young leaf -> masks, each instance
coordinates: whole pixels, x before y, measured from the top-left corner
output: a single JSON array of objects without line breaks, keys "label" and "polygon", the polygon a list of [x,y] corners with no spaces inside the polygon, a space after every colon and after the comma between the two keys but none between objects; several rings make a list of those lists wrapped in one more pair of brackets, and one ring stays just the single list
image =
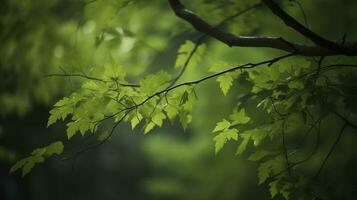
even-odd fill
[{"label": "young leaf", "polygon": [[182,126],[184,129],[185,131],[187,127],[190,122],[191,124],[192,118],[191,114],[188,113],[188,111],[180,111],[179,116],[180,122]]},{"label": "young leaf", "polygon": [[220,122],[218,122],[216,126],[212,132],[215,132],[222,131],[229,128],[231,124],[230,122],[225,119],[224,119]]},{"label": "young leaf", "polygon": [[241,154],[245,151],[250,140],[250,135],[246,134],[242,134],[243,140],[238,147],[236,154],[236,155],[240,155]]},{"label": "young leaf", "polygon": [[11,173],[12,173],[20,169],[22,169],[22,176],[24,176],[30,172],[34,167],[37,164],[41,163],[47,158],[55,154],[60,155],[63,151],[63,146],[62,142],[58,141],[47,146],[40,148],[38,148],[31,152],[31,154],[27,157],[21,160],[20,160],[11,167],[10,172]]},{"label": "young leaf", "polygon": [[31,160],[32,161],[30,161],[25,164],[24,165],[22,168],[22,177],[23,177],[27,174],[34,168],[36,161],[40,161],[37,163],[39,163],[43,162],[43,158],[41,157],[32,157]]},{"label": "young leaf", "polygon": [[132,130],[138,125],[143,118],[141,114],[140,113],[136,113],[138,114],[135,114],[133,118],[131,120],[131,124]]},{"label": "young leaf", "polygon": [[265,128],[267,127],[262,127],[260,128],[256,128],[246,131],[246,133],[250,134],[252,141],[253,139],[253,144],[256,146],[260,145],[263,140],[267,137],[270,132]]},{"label": "young leaf", "polygon": [[148,123],[147,123],[144,129],[144,134],[146,134],[152,130],[155,126],[155,123],[151,122],[150,122]]},{"label": "young leaf", "polygon": [[158,126],[161,127],[163,123],[163,120],[166,119],[166,115],[164,113],[160,112],[156,114],[155,114],[153,118],[152,117],[152,121]]},{"label": "young leaf", "polygon": [[270,183],[269,184],[270,188],[269,189],[272,199],[273,198],[277,195],[279,191],[278,188],[278,180],[275,180]]},{"label": "young leaf", "polygon": [[217,154],[223,147],[226,142],[230,140],[234,140],[237,141],[238,139],[238,130],[236,129],[225,129],[224,131],[220,133],[216,136],[215,136],[213,140],[215,141],[215,153]]},{"label": "young leaf", "polygon": [[107,139],[110,135],[110,132],[108,131],[102,131],[104,132],[100,132],[98,137],[97,140],[99,141],[103,141]]},{"label": "young leaf", "polygon": [[260,165],[258,169],[258,173],[259,183],[260,184],[264,183],[266,180],[270,175],[271,169],[270,170],[271,165],[270,167],[270,162],[268,161],[269,162],[265,162],[261,164]]},{"label": "young leaf", "polygon": [[247,116],[245,112],[245,109],[241,109],[239,112],[235,109],[233,113],[233,114],[230,115],[230,119],[232,120],[232,125],[245,124],[249,122],[250,121],[250,117]]},{"label": "young leaf", "polygon": [[183,66],[186,61],[188,54],[190,54],[193,49],[195,48],[196,44],[191,41],[187,40],[185,43],[180,46],[178,50],[178,55],[175,64],[175,68],[179,68]]},{"label": "young leaf", "polygon": [[165,110],[169,119],[172,120],[174,120],[177,115],[178,115],[179,111],[177,107],[171,104],[168,104],[165,108]]},{"label": "young leaf", "polygon": [[60,141],[56,141],[58,142],[55,142],[49,145],[45,148],[46,150],[44,154],[47,157],[52,156],[50,155],[56,154],[58,155],[62,153],[64,148],[64,146],[62,142]]},{"label": "young leaf", "polygon": [[248,157],[248,160],[253,161],[258,161],[267,156],[272,154],[273,153],[263,150],[259,150],[261,151],[258,151],[252,154]]},{"label": "young leaf", "polygon": [[266,181],[266,179],[277,174],[282,172],[284,168],[284,164],[285,164],[283,156],[279,155],[280,156],[277,156],[273,159],[266,161],[260,164],[259,169],[258,167],[258,172],[259,184],[261,184]]},{"label": "young leaf", "polygon": [[[191,41],[187,40],[186,42],[179,47],[178,54],[175,64],[175,68],[177,68],[177,69],[182,67],[186,64],[188,68],[191,68],[196,66],[200,60],[203,55],[205,51],[205,44],[200,44],[199,46]],[[188,60],[189,58],[190,56],[190,60]]]},{"label": "young leaf", "polygon": [[217,79],[217,80],[220,84],[220,87],[224,95],[225,95],[229,92],[228,91],[232,85],[233,80],[232,76],[228,74],[226,74],[219,76]]},{"label": "young leaf", "polygon": [[67,123],[67,138],[70,139],[75,135],[78,129],[78,124],[75,122],[71,122]]},{"label": "young leaf", "polygon": [[164,71],[157,72],[159,73],[149,75],[142,80],[140,82],[140,91],[144,93],[144,94],[151,95],[158,91],[165,89],[168,85],[168,81],[171,79],[171,75],[168,73]]}]

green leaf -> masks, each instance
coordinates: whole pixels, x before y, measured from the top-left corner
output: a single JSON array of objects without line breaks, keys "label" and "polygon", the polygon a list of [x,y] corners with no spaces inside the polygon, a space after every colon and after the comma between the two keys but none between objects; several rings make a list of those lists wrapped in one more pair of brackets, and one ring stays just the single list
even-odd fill
[{"label": "green leaf", "polygon": [[273,176],[279,173],[284,170],[285,165],[284,158],[280,155],[278,156],[277,156],[273,159],[266,161],[260,164],[260,165],[258,168],[258,172],[259,184],[261,184],[265,182],[270,176]]},{"label": "green leaf", "polygon": [[249,122],[250,121],[250,117],[247,116],[245,112],[245,109],[242,109],[238,112],[236,108],[233,113],[233,114],[230,115],[230,119],[232,120],[232,125],[245,124]]},{"label": "green leaf", "polygon": [[252,141],[253,139],[253,144],[256,146],[260,145],[263,140],[264,139],[268,136],[270,132],[264,127],[260,127],[262,128],[257,128],[246,131],[247,134],[250,134]]},{"label": "green leaf", "polygon": [[160,71],[160,72],[146,76],[143,80],[140,81],[140,91],[148,95],[151,95],[158,91],[164,90],[168,85],[169,80],[171,79],[171,75],[168,73],[164,71]]},{"label": "green leaf", "polygon": [[189,94],[187,90],[185,90],[181,97],[180,104],[180,105],[184,105],[185,103],[189,101]]},{"label": "green leaf", "polygon": [[236,154],[236,155],[240,155],[241,154],[245,151],[250,140],[250,136],[246,134],[241,134],[243,138],[243,140],[238,147]]},{"label": "green leaf", "polygon": [[272,153],[264,150],[259,150],[261,151],[258,151],[252,154],[248,157],[248,160],[253,161],[258,161],[265,157],[269,155],[272,155]]},{"label": "green leaf", "polygon": [[152,117],[152,121],[158,126],[161,127],[163,123],[163,120],[166,119],[166,115],[164,113],[160,112],[156,114],[155,114],[153,118]]},{"label": "green leaf", "polygon": [[304,83],[300,80],[295,80],[293,81],[289,81],[288,83],[288,87],[291,89],[303,89],[305,87]]},{"label": "green leaf", "polygon": [[258,169],[258,172],[259,184],[261,184],[265,182],[270,175],[271,169],[270,170],[271,165],[270,167],[270,162],[265,162],[261,164],[260,165]]},{"label": "green leaf", "polygon": [[215,141],[215,153],[217,154],[223,147],[226,142],[230,140],[234,140],[237,141],[238,139],[238,130],[236,129],[225,129],[224,131],[220,133],[216,136],[215,136],[213,140]]},{"label": "green leaf", "polygon": [[144,129],[144,134],[146,134],[152,130],[155,126],[155,123],[151,122],[150,122],[148,123],[147,123]]},{"label": "green leaf", "polygon": [[55,142],[47,146],[46,149],[45,156],[49,157],[50,156],[54,154],[60,155],[63,151],[64,147],[63,143],[60,141],[56,141],[58,142]]},{"label": "green leaf", "polygon": [[10,173],[12,173],[22,168],[27,161],[26,159],[21,159],[23,160],[20,160],[13,165],[10,170]]},{"label": "green leaf", "polygon": [[187,40],[185,43],[180,46],[178,50],[178,55],[175,64],[175,68],[179,68],[183,66],[186,61],[188,54],[190,54],[193,49],[195,48],[196,44],[191,41]]},{"label": "green leaf", "polygon": [[139,113],[138,113],[135,115],[134,116],[131,120],[131,124],[132,130],[138,125],[143,118],[141,114]]},{"label": "green leaf", "polygon": [[285,190],[286,191],[281,191],[282,196],[287,200],[291,199],[290,198],[290,192]]},{"label": "green leaf", "polygon": [[22,176],[24,176],[30,172],[35,166],[37,164],[41,163],[47,158],[55,154],[60,155],[63,151],[63,143],[59,141],[55,142],[54,142],[47,146],[33,150],[29,156],[25,158],[20,160],[11,167],[10,172],[11,173],[12,173],[20,169],[22,169]]},{"label": "green leaf", "polygon": [[23,166],[22,175],[23,177],[27,174],[34,168],[35,164],[34,162],[28,162]]},{"label": "green leaf", "polygon": [[122,82],[123,82],[126,75],[125,71],[122,68],[114,59],[111,59],[111,61],[109,63],[105,64],[104,68],[105,68],[104,74],[104,78],[111,80],[116,80]]},{"label": "green leaf", "polygon": [[285,199],[288,200],[290,199],[290,193],[292,192],[290,192],[293,187],[293,184],[288,182],[284,184],[281,188],[280,192]]},{"label": "green leaf", "polygon": [[48,120],[47,127],[48,127],[53,124],[57,121],[61,119],[64,120],[67,116],[73,112],[73,107],[72,109],[71,105],[64,105],[60,107],[54,107],[50,112],[50,116]]},{"label": "green leaf", "polygon": [[[182,67],[183,67],[186,63],[188,68],[192,68],[196,66],[200,60],[203,55],[205,51],[205,44],[200,44],[199,46],[195,46],[197,45],[191,41],[187,40],[185,43],[180,46],[178,50],[178,54],[177,58],[175,62],[175,68],[178,69]],[[185,62],[187,62],[190,57],[190,59],[188,63]]]},{"label": "green leaf", "polygon": [[220,63],[218,64],[212,64],[211,68],[210,66],[209,72],[217,73],[222,71],[226,70],[232,66],[226,63]]},{"label": "green leaf", "polygon": [[70,139],[75,135],[78,129],[78,124],[74,122],[71,122],[67,123],[67,138]]},{"label": "green leaf", "polygon": [[225,119],[221,120],[223,121],[217,123],[216,126],[212,132],[215,132],[222,131],[229,128],[231,124],[230,122]]},{"label": "green leaf", "polygon": [[169,104],[165,107],[165,110],[169,119],[172,120],[176,119],[175,118],[179,113],[179,111],[177,107],[173,105]]},{"label": "green leaf", "polygon": [[179,116],[180,122],[181,124],[184,129],[185,131],[189,123],[191,123],[192,119],[192,115],[187,112],[189,111],[181,111],[179,112]]},{"label": "green leaf", "polygon": [[107,139],[110,135],[110,132],[108,131],[102,131],[104,132],[100,132],[98,137],[97,140],[99,141],[103,141]]},{"label": "green leaf", "polygon": [[228,91],[232,85],[233,80],[232,76],[229,75],[229,74],[225,74],[220,76],[217,78],[217,80],[220,84],[220,87],[224,95],[225,95],[229,92]]},{"label": "green leaf", "polygon": [[270,188],[269,189],[272,199],[273,198],[277,195],[279,191],[278,188],[278,180],[275,180],[270,183],[269,184]]},{"label": "green leaf", "polygon": [[52,114],[51,114],[48,120],[47,127],[48,127],[53,124],[59,119],[58,115]]},{"label": "green leaf", "polygon": [[83,96],[77,93],[73,93],[70,97],[65,97],[57,102],[58,103],[55,103],[54,107],[50,112],[50,116],[48,120],[47,127],[53,124],[58,120],[62,119],[63,120],[70,114],[72,114],[74,110],[74,106],[83,99]]},{"label": "green leaf", "polygon": [[79,128],[79,130],[82,136],[84,136],[88,129],[89,131],[91,128],[92,123],[88,123],[87,121],[82,120],[77,122],[76,122]]}]

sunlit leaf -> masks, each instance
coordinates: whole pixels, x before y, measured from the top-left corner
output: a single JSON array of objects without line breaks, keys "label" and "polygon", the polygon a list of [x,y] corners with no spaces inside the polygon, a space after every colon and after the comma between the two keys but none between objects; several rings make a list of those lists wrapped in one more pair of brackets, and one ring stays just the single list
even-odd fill
[{"label": "sunlit leaf", "polygon": [[230,140],[234,140],[237,141],[238,139],[238,130],[236,129],[225,129],[224,131],[220,133],[216,136],[214,137],[215,145],[215,153],[217,154],[223,147],[226,142]]},{"label": "sunlit leaf", "polygon": [[236,154],[236,155],[240,155],[241,154],[245,151],[250,140],[250,136],[246,134],[242,134],[241,136],[243,137],[243,140],[238,147]]},{"label": "sunlit leaf", "polygon": [[214,128],[213,132],[216,132],[224,130],[230,127],[231,123],[225,119],[221,120],[223,121],[217,123],[216,127]]},{"label": "sunlit leaf", "polygon": [[247,116],[245,112],[245,109],[241,109],[240,111],[234,110],[233,114],[230,115],[230,119],[232,120],[232,124],[236,125],[239,124],[245,124],[249,122],[250,121],[250,117]]},{"label": "sunlit leaf", "polygon": [[229,92],[228,91],[232,85],[233,79],[229,74],[224,74],[226,75],[219,76],[217,79],[217,80],[220,84],[220,88],[221,88],[224,95],[225,95]]}]

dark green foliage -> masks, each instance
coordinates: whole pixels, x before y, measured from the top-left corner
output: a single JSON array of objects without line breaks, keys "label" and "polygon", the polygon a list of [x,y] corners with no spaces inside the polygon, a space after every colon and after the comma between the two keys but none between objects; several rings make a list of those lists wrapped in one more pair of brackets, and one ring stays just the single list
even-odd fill
[{"label": "dark green foliage", "polygon": [[[5,59],[0,60],[1,74],[18,73],[23,83],[10,84],[13,80],[5,80],[1,87],[0,104],[4,108],[4,115],[9,112],[26,112],[32,100],[49,102],[59,91],[66,94],[52,106],[47,124],[48,128],[61,120],[66,126],[66,139],[95,137],[94,146],[99,146],[111,138],[120,124],[129,124],[133,130],[146,134],[167,129],[165,124],[181,124],[182,130],[191,135],[186,143],[165,136],[148,139],[143,148],[150,160],[162,170],[171,169],[167,174],[174,174],[176,178],[154,177],[146,181],[143,186],[151,193],[170,197],[195,199],[194,192],[184,193],[189,190],[182,180],[199,183],[233,178],[221,171],[233,172],[231,163],[238,166],[237,161],[219,160],[235,154],[257,164],[257,184],[264,184],[269,190],[271,198],[298,199],[328,199],[341,195],[340,191],[327,190],[331,185],[322,183],[321,179],[325,177],[341,181],[343,177],[330,177],[323,172],[338,163],[348,163],[344,160],[335,158],[346,153],[353,156],[353,146],[338,149],[337,145],[355,145],[357,109],[356,82],[357,75],[355,57],[335,56],[329,57],[307,57],[293,54],[285,55],[269,49],[231,49],[208,37],[194,33],[189,25],[175,17],[164,1],[118,1],[108,0],[88,2],[80,1],[74,8],[53,0],[47,3],[38,0],[32,5],[22,5],[21,1],[5,2],[6,11],[0,25],[7,28],[1,35],[1,41],[5,41],[0,50]],[[213,24],[224,22],[219,28],[238,34],[263,34],[282,35],[301,42],[301,37],[284,28],[280,22],[265,20],[272,15],[266,9],[259,7],[245,15],[237,16],[229,21],[224,20],[238,11],[251,5],[250,1],[227,1],[186,2],[199,14]],[[44,147],[36,149],[27,157],[19,161],[11,168],[11,172],[22,170],[23,176],[29,173],[34,167],[53,155],[60,157],[62,153],[68,153],[61,142],[56,142]],[[284,7],[299,19],[303,16],[300,5],[306,5],[310,15],[320,8],[320,1],[282,1]],[[40,7],[42,11],[30,25],[24,22],[24,16],[17,16],[12,13],[24,6],[28,9],[20,14],[27,16]],[[212,170],[196,161],[201,156],[213,152],[213,148],[217,159],[215,166],[210,161],[201,161],[212,164]],[[53,76],[65,77],[66,88],[61,88]],[[328,13],[321,11],[321,15],[315,16],[313,25],[321,23],[316,18],[328,17]],[[208,178],[195,173],[200,171],[219,175]],[[233,192],[225,194],[227,199],[235,199],[234,187],[228,187]],[[45,74],[52,77],[48,83],[37,80]],[[319,28],[322,33],[329,32],[331,27],[322,24]],[[39,18],[46,18],[47,27],[40,26]],[[353,143],[343,142],[343,135],[348,135]],[[75,45],[69,45],[71,36],[75,35]],[[25,56],[21,54],[19,48],[29,49]],[[347,27],[345,31],[351,31],[352,36],[355,32],[354,27]],[[79,13],[78,17],[69,17],[70,13]],[[337,0],[333,5],[343,8]],[[58,64],[65,66],[55,71]],[[337,30],[330,30],[336,34],[342,34]],[[182,169],[171,170],[172,166]],[[218,191],[219,186],[211,184]],[[203,195],[196,199],[206,199]],[[210,195],[213,190],[204,194]]]}]

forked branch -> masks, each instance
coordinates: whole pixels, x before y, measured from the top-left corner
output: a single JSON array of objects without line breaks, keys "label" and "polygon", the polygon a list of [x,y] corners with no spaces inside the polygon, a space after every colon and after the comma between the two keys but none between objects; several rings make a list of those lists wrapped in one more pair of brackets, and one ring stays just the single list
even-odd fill
[{"label": "forked branch", "polygon": [[[353,56],[357,55],[357,42],[345,42],[340,45],[335,42],[327,40],[311,31],[302,25],[278,7],[273,1],[266,0],[262,1],[268,5],[270,5],[270,9],[290,26],[314,42],[317,45],[306,45],[288,41],[280,37],[243,36],[237,36],[231,33],[219,29],[211,25],[191,11],[185,8],[185,7],[180,0],[168,0],[169,3],[172,9],[178,17],[190,23],[196,30],[206,34],[211,37],[231,47],[233,46],[242,47],[264,47],[282,50],[296,54],[306,56],[320,56],[343,55]],[[288,20],[285,16],[289,16]]]}]

